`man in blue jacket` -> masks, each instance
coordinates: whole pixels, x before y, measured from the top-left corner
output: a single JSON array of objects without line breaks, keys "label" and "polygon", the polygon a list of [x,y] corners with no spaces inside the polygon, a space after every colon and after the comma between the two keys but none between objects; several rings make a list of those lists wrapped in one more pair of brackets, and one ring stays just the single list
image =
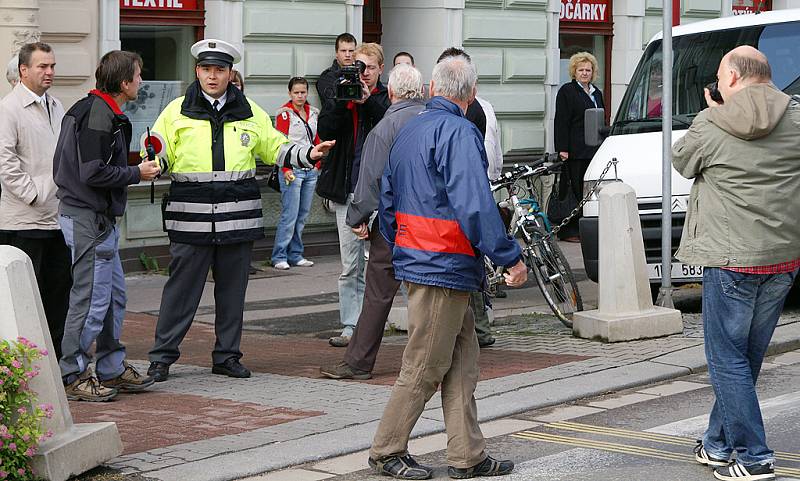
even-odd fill
[{"label": "man in blue jacket", "polygon": [[465,56],[454,56],[439,63],[434,67],[430,89],[432,96],[424,111],[405,125],[393,144],[381,185],[380,230],[393,249],[393,264],[396,278],[406,283],[408,290],[408,343],[404,352],[402,367],[370,450],[369,463],[377,472],[400,479],[429,479],[433,470],[417,463],[407,452],[409,436],[426,403],[440,385],[447,439],[448,476],[459,479],[507,474],[513,470],[513,461],[496,461],[484,452],[485,441],[478,425],[474,392],[479,375],[477,362],[479,350],[472,313],[469,307],[470,292],[480,288],[484,275],[482,255],[509,269],[504,278],[509,286],[518,287],[528,279],[519,244],[507,235],[490,191],[486,171],[488,164],[481,133],[463,116],[476,91],[477,72]]}]

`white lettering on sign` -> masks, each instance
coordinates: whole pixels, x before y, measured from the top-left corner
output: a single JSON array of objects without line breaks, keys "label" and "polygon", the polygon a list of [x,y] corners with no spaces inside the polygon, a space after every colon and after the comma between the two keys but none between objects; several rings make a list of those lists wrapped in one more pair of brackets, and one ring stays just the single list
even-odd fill
[{"label": "white lettering on sign", "polygon": [[180,9],[184,8],[183,0],[122,0],[122,6],[125,7],[163,8],[169,8]]},{"label": "white lettering on sign", "polygon": [[591,0],[587,1],[575,0],[561,0],[559,20],[572,21],[606,22],[607,18],[606,14],[607,8],[607,4],[603,3],[595,3]]}]

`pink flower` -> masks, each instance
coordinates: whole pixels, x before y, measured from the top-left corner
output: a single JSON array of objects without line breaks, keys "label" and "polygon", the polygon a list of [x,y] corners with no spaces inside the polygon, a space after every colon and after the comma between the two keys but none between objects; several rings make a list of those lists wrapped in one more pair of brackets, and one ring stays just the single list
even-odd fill
[{"label": "pink flower", "polygon": [[30,434],[26,433],[21,437],[23,441],[27,442],[30,441]]},{"label": "pink flower", "polygon": [[11,451],[16,451],[17,449],[17,448],[16,444],[12,442],[8,445],[8,449]]},{"label": "pink flower", "polygon": [[6,479],[8,475],[8,473],[6,471],[0,470],[0,479]]},{"label": "pink flower", "polygon": [[16,359],[14,359],[11,363],[12,367],[17,368],[17,369],[22,367],[22,364]]},{"label": "pink flower", "polygon": [[25,407],[21,407],[17,409],[17,411],[18,413],[23,415],[27,413],[27,409]]},{"label": "pink flower", "polygon": [[36,453],[36,450],[32,447],[31,447],[26,450],[25,455],[29,457],[33,457]]},{"label": "pink flower", "polygon": [[41,356],[46,356],[50,353],[45,349],[40,349],[39,352]]},{"label": "pink flower", "polygon": [[17,472],[20,476],[24,476],[26,474],[26,470],[23,468],[19,468],[17,471]]}]

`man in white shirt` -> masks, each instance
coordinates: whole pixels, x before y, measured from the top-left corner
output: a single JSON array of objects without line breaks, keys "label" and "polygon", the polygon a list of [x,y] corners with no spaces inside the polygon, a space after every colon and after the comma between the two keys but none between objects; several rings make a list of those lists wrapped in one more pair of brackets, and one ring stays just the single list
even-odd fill
[{"label": "man in white shirt", "polygon": [[69,301],[69,292],[72,284],[71,271],[71,255],[57,222],[58,201],[53,176],[53,155],[60,132],[64,109],[61,103],[47,93],[53,82],[55,58],[50,45],[38,42],[24,45],[19,52],[19,83],[0,103],[0,181],[2,188],[0,195],[0,232],[5,236],[4,243],[22,249],[32,260],[56,355],[60,357],[64,323]]}]

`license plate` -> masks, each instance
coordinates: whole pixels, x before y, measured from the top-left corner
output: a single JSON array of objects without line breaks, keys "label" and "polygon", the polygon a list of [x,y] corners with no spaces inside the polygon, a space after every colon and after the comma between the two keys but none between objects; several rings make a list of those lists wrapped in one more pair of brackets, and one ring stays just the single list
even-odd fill
[{"label": "license plate", "polygon": [[[703,274],[703,267],[699,266],[680,263],[672,263],[671,268],[671,279],[682,279],[691,278],[693,279],[702,278]],[[661,279],[662,275],[662,264],[647,264],[649,279]]]}]

